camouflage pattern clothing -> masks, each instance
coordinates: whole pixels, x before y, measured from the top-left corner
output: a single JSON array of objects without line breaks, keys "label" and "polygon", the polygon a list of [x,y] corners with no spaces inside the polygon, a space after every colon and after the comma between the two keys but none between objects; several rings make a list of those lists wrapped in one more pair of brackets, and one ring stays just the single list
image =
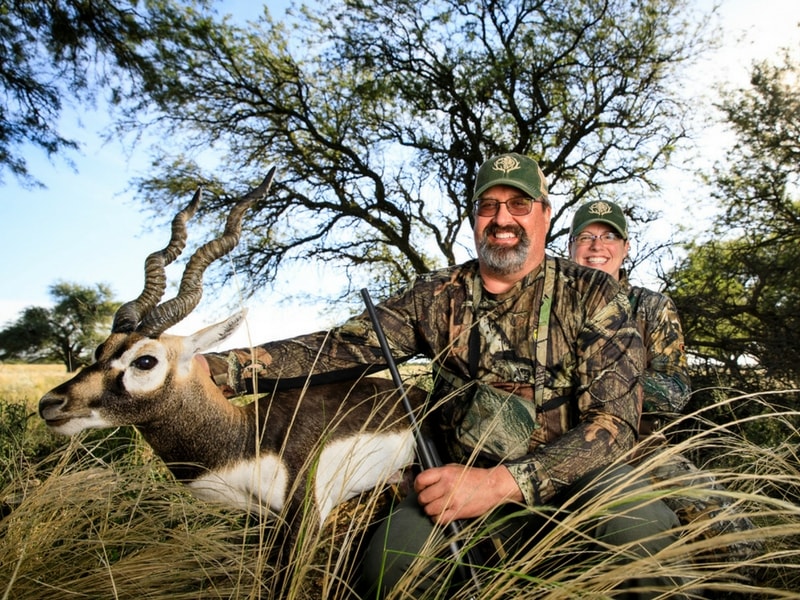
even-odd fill
[{"label": "camouflage pattern clothing", "polygon": [[[642,378],[644,395],[640,434],[645,434],[657,429],[670,417],[675,417],[687,403],[691,390],[682,329],[675,304],[668,296],[641,287],[631,286],[622,271],[620,284],[627,294],[644,343],[648,364]],[[649,475],[655,485],[664,486],[675,491],[662,499],[685,526],[695,521],[705,521],[705,527],[697,527],[700,536],[709,539],[721,535],[754,530],[757,526],[747,517],[742,515],[734,502],[735,497],[727,493],[712,472],[699,470],[686,456],[668,451],[664,437],[652,436],[643,440],[650,452],[661,452],[661,457]],[[737,564],[748,561],[762,554],[764,550],[763,542],[750,534],[709,546],[705,559]],[[753,578],[757,575],[756,569],[738,567],[737,573]],[[685,496],[679,492],[684,489],[690,490]]]},{"label": "camouflage pattern clothing", "polygon": [[674,416],[682,410],[688,401],[691,389],[681,324],[674,302],[666,295],[641,287],[631,286],[623,270],[620,277],[620,284],[627,295],[644,344],[646,355],[646,368],[642,379],[643,389],[643,424],[649,431],[657,429],[662,425],[665,417]]},{"label": "camouflage pattern clothing", "polygon": [[[394,358],[399,362],[421,355],[432,359],[435,371],[453,377],[443,383],[478,381],[508,397],[534,407],[523,450],[495,458],[509,468],[529,505],[542,504],[588,472],[607,465],[634,445],[640,413],[640,377],[644,360],[642,343],[625,294],[614,279],[598,270],[581,267],[569,261],[551,258],[504,294],[490,295],[483,290],[476,260],[421,276],[410,287],[376,307]],[[257,369],[260,390],[277,385],[301,385],[310,374],[312,382],[357,376],[370,369],[385,368],[385,361],[368,316],[364,313],[331,330],[264,344],[256,348],[233,351],[228,357],[207,355],[213,373],[229,370],[228,383],[236,387],[239,372],[245,382],[252,368]],[[440,385],[434,399],[442,403],[438,416],[441,435],[437,441],[451,453],[450,459],[467,463],[469,452],[460,439],[472,396],[469,388],[443,397]],[[499,430],[515,427],[514,417],[501,416]],[[540,330],[545,340],[537,345]]]}]

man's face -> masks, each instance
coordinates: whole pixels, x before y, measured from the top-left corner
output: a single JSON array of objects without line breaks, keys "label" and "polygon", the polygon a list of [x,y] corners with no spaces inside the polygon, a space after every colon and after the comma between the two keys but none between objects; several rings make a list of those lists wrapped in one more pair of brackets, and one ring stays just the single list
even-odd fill
[{"label": "man's face", "polygon": [[602,270],[618,280],[622,263],[628,253],[630,245],[627,240],[623,240],[617,231],[608,225],[601,223],[591,223],[581,230],[579,236],[601,236],[609,232],[617,235],[618,239],[612,240],[605,240],[600,237],[596,237],[588,243],[578,243],[581,241],[571,241],[569,247],[571,258],[578,264]]},{"label": "man's face", "polygon": [[495,275],[505,277],[522,277],[539,265],[544,257],[546,235],[550,225],[551,211],[550,207],[541,202],[533,203],[530,213],[523,215],[512,215],[504,203],[515,198],[525,198],[527,194],[516,188],[499,184],[486,190],[480,197],[485,200],[494,200],[500,203],[494,216],[475,215],[474,237],[481,268]]}]

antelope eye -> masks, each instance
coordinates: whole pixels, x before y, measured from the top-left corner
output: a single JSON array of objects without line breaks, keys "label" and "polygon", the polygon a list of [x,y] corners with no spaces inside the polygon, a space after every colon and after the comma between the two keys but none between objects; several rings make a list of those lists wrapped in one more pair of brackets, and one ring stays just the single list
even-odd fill
[{"label": "antelope eye", "polygon": [[158,363],[158,359],[153,356],[149,355],[144,355],[139,357],[132,361],[131,365],[136,368],[140,370],[147,371],[153,369]]}]

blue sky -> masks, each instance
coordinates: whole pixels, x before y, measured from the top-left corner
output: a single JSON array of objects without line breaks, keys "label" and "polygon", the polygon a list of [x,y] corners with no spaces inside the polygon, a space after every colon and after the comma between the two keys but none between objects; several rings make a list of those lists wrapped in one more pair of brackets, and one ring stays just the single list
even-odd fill
[{"label": "blue sky", "polygon": [[[97,112],[81,112],[79,126],[76,113],[66,113],[62,122],[64,131],[82,141],[81,153],[68,155],[75,169],[59,156],[50,161],[35,148],[26,153],[31,172],[46,185],[46,189],[24,189],[8,174],[0,188],[3,217],[0,221],[0,282],[0,326],[16,318],[23,307],[51,305],[47,287],[60,280],[88,285],[102,282],[110,284],[118,300],[134,298],[141,289],[144,258],[152,251],[163,246],[169,234],[166,219],[149,221],[129,188],[130,179],[147,171],[147,158],[142,150],[128,156],[119,143],[102,144],[98,132],[106,121],[102,109]],[[795,0],[762,0],[756,4],[750,0],[722,0],[720,13],[726,30],[726,46],[697,77],[703,82],[729,80],[745,86],[751,60],[774,57],[778,47],[790,45],[797,49],[800,42],[800,3]],[[263,294],[246,304],[250,307],[249,332],[243,331],[233,343],[273,339],[332,325],[330,311],[323,307],[282,305],[274,292],[269,299]],[[225,317],[230,308],[225,299],[205,297],[195,315],[174,329],[182,334]],[[222,2],[220,11],[252,17],[259,13],[256,3],[239,0]],[[706,7],[712,3],[701,0],[697,3]],[[236,296],[235,289],[227,300]]]}]

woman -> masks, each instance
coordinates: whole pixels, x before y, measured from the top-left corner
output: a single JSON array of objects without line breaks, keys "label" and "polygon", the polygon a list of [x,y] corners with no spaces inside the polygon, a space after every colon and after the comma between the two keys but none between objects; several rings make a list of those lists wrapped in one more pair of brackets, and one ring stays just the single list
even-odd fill
[{"label": "woman", "polygon": [[[570,230],[569,251],[571,259],[580,265],[601,270],[617,280],[627,293],[646,350],[646,365],[643,375],[643,409],[639,429],[640,439],[660,428],[668,417],[675,417],[687,403],[691,390],[681,324],[673,301],[663,294],[630,284],[622,265],[630,249],[627,222],[622,209],[616,204],[606,201],[595,201],[581,206],[574,216]],[[756,527],[748,517],[736,515],[729,496],[723,493],[724,488],[711,473],[698,470],[689,460],[680,454],[668,455],[653,472],[652,479],[659,481],[674,479],[679,482],[672,486],[695,488],[690,495],[675,494],[664,498],[664,502],[675,512],[684,525],[698,519],[710,519],[705,525],[708,529],[707,536],[752,530]],[[760,555],[763,551],[763,543],[750,535],[713,549],[720,560],[735,563]],[[666,442],[663,435],[657,434],[639,446],[638,458]],[[740,574],[753,577],[756,571],[738,568]],[[719,517],[723,510],[731,514],[726,518]]]},{"label": "woman", "polygon": [[595,201],[581,206],[573,217],[570,233],[569,252],[571,259],[581,265],[602,270],[618,280],[628,296],[646,351],[646,368],[643,380],[644,395],[640,434],[645,435],[661,427],[666,417],[674,416],[683,409],[688,400],[691,390],[681,324],[673,301],[663,294],[641,287],[631,285],[622,266],[630,248],[627,223],[624,213],[618,205],[607,201]]}]

